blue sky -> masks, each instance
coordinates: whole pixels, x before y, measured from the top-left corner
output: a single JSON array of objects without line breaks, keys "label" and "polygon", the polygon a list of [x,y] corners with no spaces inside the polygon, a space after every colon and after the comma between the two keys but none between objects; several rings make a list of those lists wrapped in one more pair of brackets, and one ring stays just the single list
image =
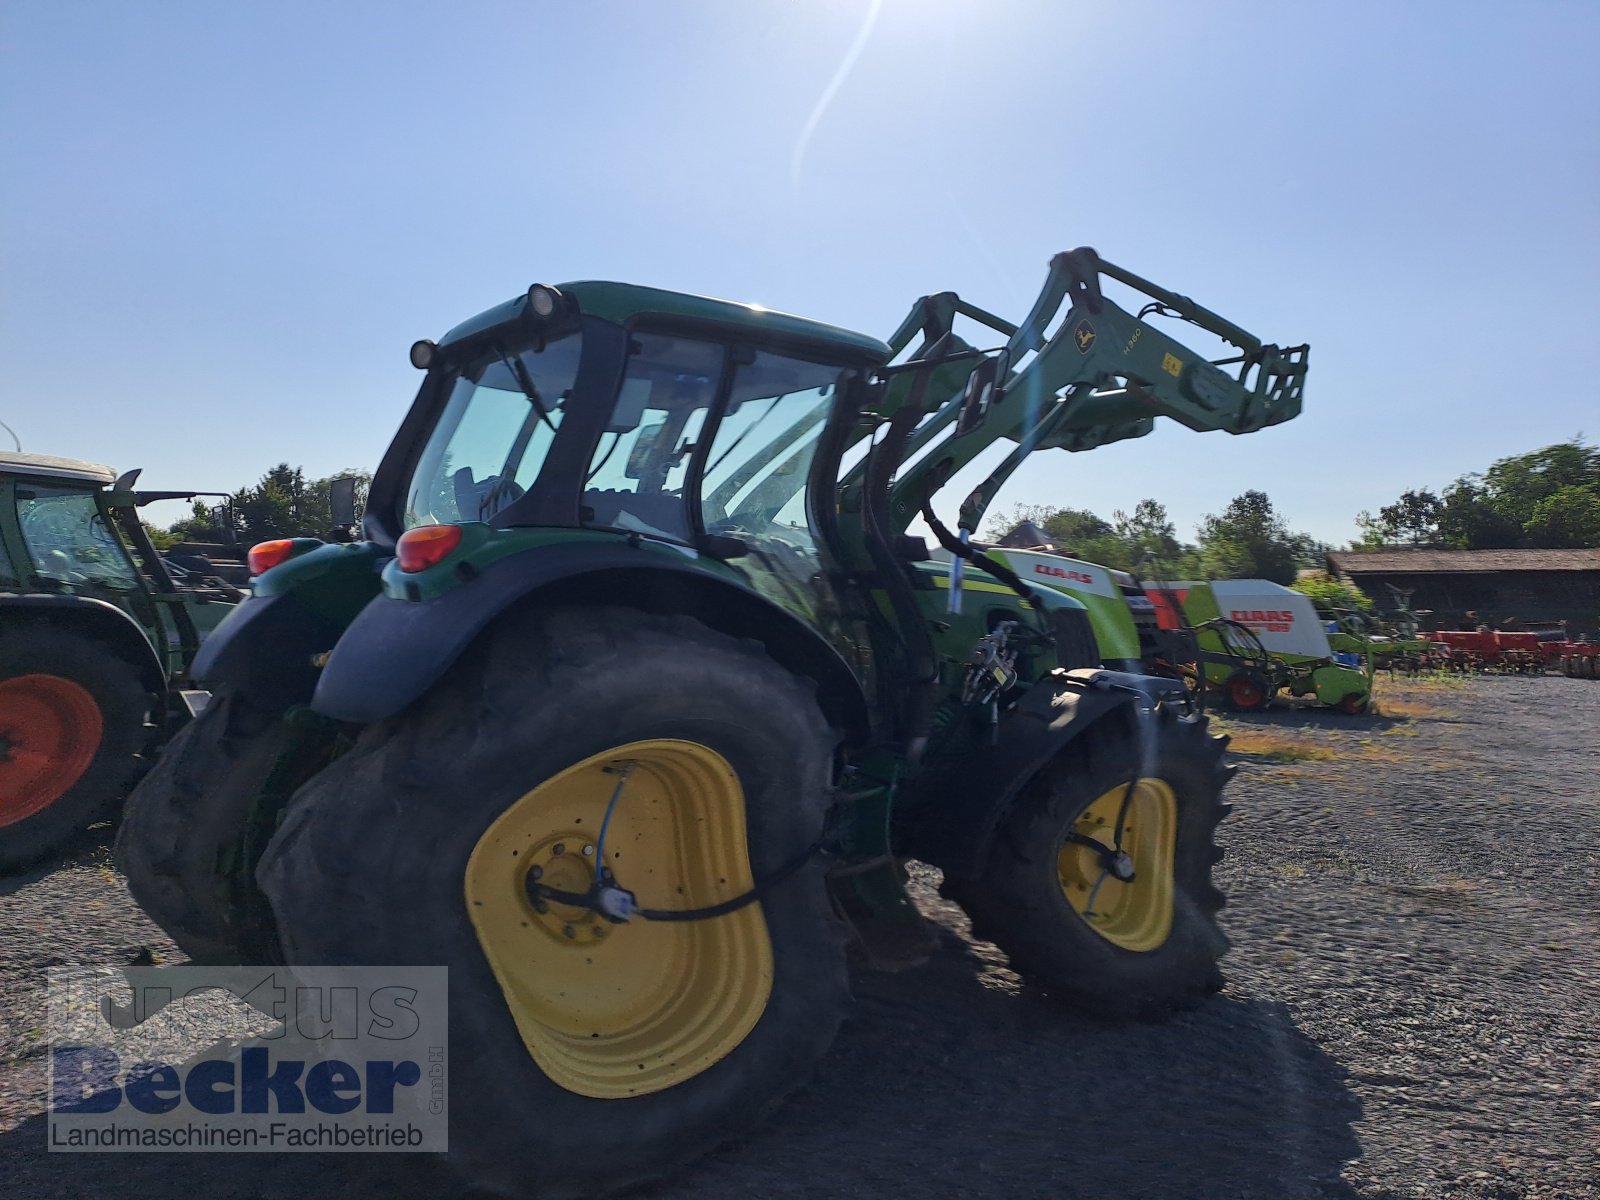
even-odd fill
[{"label": "blue sky", "polygon": [[[145,468],[147,486],[235,489],[282,459],[318,475],[376,463],[417,386],[405,349],[541,279],[614,278],[761,303],[887,336],[919,294],[947,288],[1014,318],[1026,311],[1052,252],[1081,244],[1202,302],[1271,341],[1312,343],[1305,415],[1242,439],[1172,428],[1083,455],[1036,455],[1000,500],[1127,510],[1147,494],[1167,503],[1183,534],[1246,487],[1265,489],[1292,524],[1333,542],[1351,537],[1355,511],[1581,431],[1600,436],[1600,298],[1600,4],[1588,2],[1327,4],[882,0],[406,4],[11,1],[0,12],[0,411],[29,449]],[[860,53],[819,110],[852,46]]]}]

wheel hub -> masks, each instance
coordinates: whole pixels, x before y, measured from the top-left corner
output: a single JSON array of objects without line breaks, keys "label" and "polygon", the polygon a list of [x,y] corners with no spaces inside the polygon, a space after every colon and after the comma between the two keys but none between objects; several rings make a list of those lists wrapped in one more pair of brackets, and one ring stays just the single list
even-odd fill
[{"label": "wheel hub", "polygon": [[1177,822],[1177,802],[1169,785],[1161,779],[1141,778],[1130,788],[1126,782],[1112,787],[1084,809],[1064,839],[1057,860],[1058,879],[1067,902],[1096,933],[1121,949],[1143,952],[1162,946],[1170,933],[1173,916],[1173,876]]},{"label": "wheel hub", "polygon": [[[537,845],[530,856],[533,860],[527,872],[526,883],[539,884],[554,891],[573,894],[586,894],[595,883],[594,846],[581,831],[550,835]],[[605,923],[590,909],[554,900],[531,899],[535,916],[534,923],[559,944],[567,947],[590,946],[606,936]]]}]

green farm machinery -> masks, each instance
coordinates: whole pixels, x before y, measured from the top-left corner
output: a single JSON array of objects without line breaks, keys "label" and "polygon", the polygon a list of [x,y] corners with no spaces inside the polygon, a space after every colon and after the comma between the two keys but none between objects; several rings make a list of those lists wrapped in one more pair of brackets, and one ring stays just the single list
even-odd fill
[{"label": "green farm machinery", "polygon": [[1048,544],[985,547],[985,551],[1014,573],[1073,598],[1085,606],[1101,661],[1106,667],[1182,679],[1198,706],[1214,699],[1239,712],[1268,708],[1280,694],[1310,698],[1352,714],[1366,712],[1371,701],[1375,644],[1360,634],[1328,629],[1309,597],[1266,580],[1252,579],[1176,584],[1144,584],[1134,575],[1077,559]]},{"label": "green farm machinery", "polygon": [[19,453],[0,455],[0,871],[15,871],[40,859],[83,828],[110,815],[159,742],[189,718],[206,693],[188,688],[186,671],[202,640],[243,593],[200,570],[171,569],[150,542],[137,514],[141,504],[200,494],[134,491],[138,471],[119,476],[107,467],[75,460]]},{"label": "green farm machinery", "polygon": [[[252,593],[207,643],[193,669],[215,696],[132,796],[116,852],[137,899],[195,959],[323,964],[446,964],[450,971],[452,1162],[475,1185],[504,1194],[595,1196],[669,1172],[748,1128],[800,1083],[833,1040],[847,997],[846,930],[867,962],[904,963],[928,952],[926,928],[905,888],[904,859],[924,860],[1025,978],[1068,1002],[1107,1016],[1156,1017],[1198,1002],[1221,985],[1213,831],[1224,813],[1222,747],[1173,680],[1103,667],[1084,603],[1021,578],[969,544],[990,498],[1030,452],[1085,449],[1148,433],[1161,415],[1194,429],[1250,433],[1299,413],[1307,349],[1270,346],[1191,301],[1080,250],[1055,256],[1035,308],[1016,325],[946,293],[923,298],[889,342],[760,308],[611,282],[541,285],[411,349],[424,381],[372,483],[361,540],[339,546],[300,538],[255,548]],[[944,527],[931,502],[954,473],[1002,438],[1017,444]],[[1158,327],[1166,316],[1193,321],[1239,349],[1209,362]],[[920,513],[953,557],[941,567],[908,528]],[[1137,316],[1103,292],[1109,279],[1150,300]],[[962,318],[983,332],[978,345],[955,332]]]}]

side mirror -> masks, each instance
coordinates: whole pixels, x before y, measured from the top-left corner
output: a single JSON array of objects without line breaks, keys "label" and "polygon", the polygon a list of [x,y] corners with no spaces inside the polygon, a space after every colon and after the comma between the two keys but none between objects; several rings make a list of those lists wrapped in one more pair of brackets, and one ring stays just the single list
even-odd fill
[{"label": "side mirror", "polygon": [[632,480],[642,480],[657,456],[657,443],[665,427],[665,422],[657,422],[639,427],[637,436],[629,454],[624,471],[625,477]]},{"label": "side mirror", "polygon": [[1003,351],[1000,355],[983,359],[968,378],[956,425],[955,436],[968,434],[981,426],[992,408],[998,403],[1003,394],[1000,381],[1007,370],[1006,356]]},{"label": "side mirror", "polygon": [[348,476],[333,479],[329,485],[329,495],[332,523],[337,528],[352,528],[356,522],[355,515],[355,504],[357,480]]}]

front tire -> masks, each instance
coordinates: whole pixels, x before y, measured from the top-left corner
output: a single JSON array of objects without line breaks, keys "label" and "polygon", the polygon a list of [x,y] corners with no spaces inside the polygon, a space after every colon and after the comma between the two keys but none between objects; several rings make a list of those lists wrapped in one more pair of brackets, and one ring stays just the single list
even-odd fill
[{"label": "front tire", "polygon": [[[999,829],[981,877],[947,882],[945,891],[971,915],[974,935],[999,945],[1022,977],[1088,1012],[1115,1018],[1158,1019],[1198,1003],[1223,985],[1218,963],[1228,945],[1215,920],[1225,900],[1210,880],[1213,866],[1223,855],[1214,842],[1215,827],[1228,810],[1220,791],[1231,772],[1221,761],[1226,739],[1207,735],[1205,718],[1183,718],[1162,707],[1142,723],[1147,739],[1090,729],[1027,785]],[[1112,848],[1126,851],[1134,878],[1124,883],[1107,869]],[[1114,832],[1126,801],[1123,838]],[[1097,842],[1100,850],[1072,839],[1071,835]],[[1129,799],[1130,775],[1138,780]]]},{"label": "front tire", "polygon": [[193,961],[203,963],[262,963],[279,959],[268,908],[255,886],[246,858],[245,834],[263,786],[285,747],[287,732],[280,713],[257,706],[235,692],[221,692],[162,749],[156,764],[127,799],[114,848],[115,865],[127,878],[134,899]]},{"label": "front tire", "polygon": [[598,1196],[671,1172],[755,1124],[803,1081],[834,1038],[845,1001],[844,938],[834,924],[816,857],[739,912],[700,922],[606,924],[579,906],[534,906],[525,887],[533,866],[558,891],[583,891],[592,880],[601,823],[622,778],[604,848],[606,863],[647,908],[693,909],[734,897],[777,871],[821,836],[835,741],[809,689],[751,644],[735,642],[692,620],[615,610],[518,615],[503,622],[431,694],[401,717],[367,729],[355,749],[299,790],[258,868],[289,963],[448,965],[454,1077],[472,1084],[451,1090],[450,1161],[473,1185],[502,1194]]}]

